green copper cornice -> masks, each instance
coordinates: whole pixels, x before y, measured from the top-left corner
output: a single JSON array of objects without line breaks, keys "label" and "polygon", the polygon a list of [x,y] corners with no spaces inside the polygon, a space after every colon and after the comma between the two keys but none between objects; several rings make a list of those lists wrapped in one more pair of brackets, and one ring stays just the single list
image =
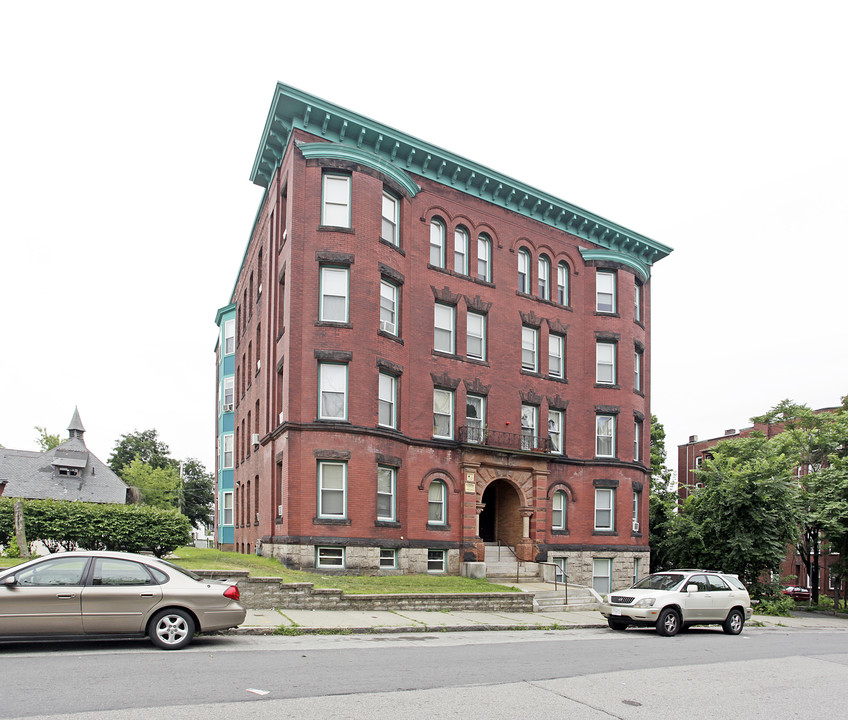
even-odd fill
[{"label": "green copper cornice", "polygon": [[224,315],[231,312],[235,311],[236,307],[236,303],[232,303],[219,309],[216,314],[216,325],[220,327]]},{"label": "green copper cornice", "polygon": [[297,143],[297,147],[303,154],[306,159],[319,158],[338,159],[345,160],[368,166],[388,176],[401,186],[409,197],[413,197],[420,191],[420,187],[412,180],[408,174],[393,164],[386,161],[378,155],[360,148],[331,143],[317,142],[313,143]]},{"label": "green copper cornice", "polygon": [[[345,158],[362,162],[368,157],[370,167],[379,159],[379,170],[387,174],[388,167],[414,185],[409,175],[417,175],[458,190],[575,236],[619,256],[616,262],[623,262],[648,276],[650,266],[670,253],[671,248],[546,193],[428,143],[286,85],[278,82],[251,173],[251,181],[267,189],[290,141],[292,132],[296,127],[324,140],[320,145],[330,145],[338,149],[321,148],[322,152],[346,153]],[[309,148],[316,143],[305,143]]]},{"label": "green copper cornice", "polygon": [[634,255],[628,254],[627,250],[618,251],[614,250],[598,249],[578,248],[584,260],[598,260],[619,263],[634,269],[643,281],[647,282],[650,277],[650,269],[646,264],[640,261]]}]

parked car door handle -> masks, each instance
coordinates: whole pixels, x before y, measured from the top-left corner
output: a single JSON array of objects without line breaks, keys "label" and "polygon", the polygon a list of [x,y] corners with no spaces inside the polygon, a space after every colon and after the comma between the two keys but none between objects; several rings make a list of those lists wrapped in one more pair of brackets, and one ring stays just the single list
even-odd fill
[{"label": "parked car door handle", "polygon": [[57,597],[59,599],[73,599],[75,596],[75,594],[58,594]]},{"label": "parked car door handle", "polygon": [[152,593],[141,593],[141,597],[154,597],[154,594]]}]

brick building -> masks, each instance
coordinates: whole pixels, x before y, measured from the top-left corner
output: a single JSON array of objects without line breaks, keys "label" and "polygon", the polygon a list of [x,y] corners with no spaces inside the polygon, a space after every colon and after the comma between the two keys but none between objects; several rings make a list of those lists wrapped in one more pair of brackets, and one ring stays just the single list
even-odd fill
[{"label": "brick building", "polygon": [[647,570],[650,415],[650,269],[670,248],[513,179],[293,88],[278,83],[250,178],[265,189],[230,301],[218,314],[218,534],[220,546],[277,557],[288,566],[371,572],[458,572],[463,561],[483,561],[486,541],[507,544],[521,559],[555,562],[575,581],[606,588]]}]

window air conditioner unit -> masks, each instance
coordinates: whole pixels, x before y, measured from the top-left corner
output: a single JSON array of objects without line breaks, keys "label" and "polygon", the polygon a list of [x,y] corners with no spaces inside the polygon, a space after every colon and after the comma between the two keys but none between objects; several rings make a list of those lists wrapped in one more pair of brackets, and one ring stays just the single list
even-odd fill
[{"label": "window air conditioner unit", "polygon": [[260,443],[259,434],[254,432],[251,436],[251,444],[255,447],[259,445]]},{"label": "window air conditioner unit", "polygon": [[279,416],[278,420],[281,425],[284,421],[284,413],[282,410],[279,414]]},{"label": "window air conditioner unit", "polygon": [[391,334],[395,334],[395,327],[394,323],[389,323],[391,322],[380,320],[380,330]]},{"label": "window air conditioner unit", "polygon": [[640,526],[638,521],[633,521],[632,526],[633,533],[634,532],[639,532],[639,528]]},{"label": "window air conditioner unit", "polygon": [[260,517],[259,512],[256,512],[256,522],[259,522]]},{"label": "window air conditioner unit", "polygon": [[278,517],[282,517],[283,513],[283,507],[282,505],[278,505],[277,510],[277,515]]},{"label": "window air conditioner unit", "polygon": [[287,238],[287,229],[288,228],[284,229],[282,236],[283,241],[285,241]]},{"label": "window air conditioner unit", "polygon": [[233,405],[234,404],[230,403],[228,404],[224,404],[223,409],[224,412],[232,412],[233,410]]},{"label": "window air conditioner unit", "polygon": [[257,366],[256,364],[257,373],[261,368],[261,360],[257,360]]}]

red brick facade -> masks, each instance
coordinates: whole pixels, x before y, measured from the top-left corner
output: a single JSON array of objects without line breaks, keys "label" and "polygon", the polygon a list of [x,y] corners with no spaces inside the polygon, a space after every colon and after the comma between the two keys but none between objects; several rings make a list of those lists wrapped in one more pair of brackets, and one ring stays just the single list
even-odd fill
[{"label": "red brick facade", "polygon": [[[244,552],[262,551],[294,566],[315,566],[317,548],[342,548],[344,568],[376,572],[382,549],[387,570],[393,553],[398,570],[426,571],[429,551],[444,551],[445,571],[457,572],[462,561],[483,560],[483,540],[502,540],[526,560],[568,559],[569,575],[591,584],[592,558],[610,558],[616,572],[627,573],[638,558],[647,572],[650,417],[650,283],[624,263],[584,259],[580,249],[592,246],[583,239],[450,186],[410,172],[420,190],[412,197],[389,176],[369,165],[333,158],[306,159],[297,144],[320,142],[322,136],[295,129],[269,184],[231,299],[237,304],[235,444],[235,549]],[[349,178],[350,227],[322,226],[322,178],[329,170]],[[345,322],[320,320],[322,266],[348,271],[348,310]],[[345,418],[324,421],[319,414],[322,363],[346,369]],[[322,462],[344,474],[343,509],[338,517],[321,517],[318,474]],[[434,388],[453,393],[452,439],[434,438]],[[434,349],[435,303],[453,309],[453,353]],[[395,378],[395,428],[379,425],[379,374]],[[381,279],[397,289],[397,335],[380,329]],[[485,360],[467,357],[468,311],[485,316]],[[399,200],[398,246],[381,239],[383,192]],[[394,473],[393,520],[378,520],[378,469]],[[614,457],[596,457],[596,415],[615,417]],[[596,312],[596,272],[613,272],[616,300],[614,312]],[[596,343],[614,346],[614,379],[605,385],[596,383]],[[612,530],[596,530],[596,488],[613,490]],[[445,224],[445,269],[430,263],[430,228],[434,218]],[[468,436],[465,405],[469,395],[485,398],[485,426]],[[565,378],[552,378],[548,352],[551,333],[563,338]],[[441,480],[446,491],[444,523],[429,522],[432,482]],[[562,454],[551,453],[547,445],[549,410],[562,412]],[[482,234],[491,239],[490,280],[477,279],[477,240]],[[522,327],[535,330],[537,370],[522,369]],[[466,272],[453,271],[455,229],[467,231]],[[522,442],[522,405],[535,408],[537,440]],[[529,293],[518,291],[518,250],[530,253]],[[565,491],[565,527],[553,530],[552,504],[555,491]],[[539,298],[538,261],[543,254],[549,261],[548,299]],[[568,268],[568,298],[558,303],[557,268],[561,262]],[[641,363],[636,389],[636,354]]]}]

